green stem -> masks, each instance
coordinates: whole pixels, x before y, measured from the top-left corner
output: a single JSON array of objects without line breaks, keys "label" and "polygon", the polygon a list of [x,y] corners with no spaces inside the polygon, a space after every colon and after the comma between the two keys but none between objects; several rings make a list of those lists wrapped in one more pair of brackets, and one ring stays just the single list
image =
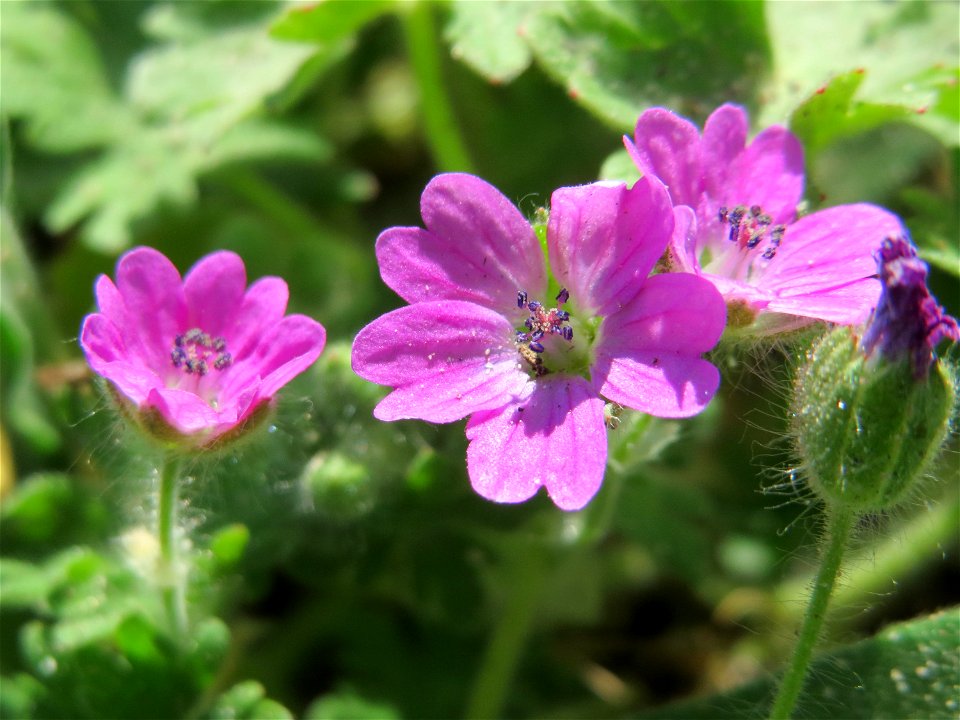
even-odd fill
[{"label": "green stem", "polygon": [[411,67],[416,78],[420,97],[420,107],[425,126],[426,139],[437,167],[443,171],[474,172],[473,164],[459,130],[449,98],[444,91],[442,73],[441,54],[436,42],[437,35],[430,2],[418,2],[400,14],[406,39]]},{"label": "green stem", "polygon": [[856,517],[853,512],[845,508],[828,509],[828,526],[823,555],[815,580],[810,600],[789,665],[781,680],[780,686],[770,714],[771,720],[789,720],[803,686],[814,648],[821,632],[829,602],[841,564],[842,558],[852,531]]},{"label": "green stem", "polygon": [[160,554],[160,570],[159,574],[164,603],[171,628],[177,638],[181,640],[186,637],[186,614],[184,581],[179,561],[176,535],[178,494],[177,484],[180,465],[179,459],[169,455],[161,466],[158,508],[158,535]]},{"label": "green stem", "polygon": [[506,560],[512,563],[510,593],[485,653],[470,696],[465,715],[468,720],[486,720],[501,716],[504,702],[531,628],[547,570],[545,554],[545,549],[534,546]]}]

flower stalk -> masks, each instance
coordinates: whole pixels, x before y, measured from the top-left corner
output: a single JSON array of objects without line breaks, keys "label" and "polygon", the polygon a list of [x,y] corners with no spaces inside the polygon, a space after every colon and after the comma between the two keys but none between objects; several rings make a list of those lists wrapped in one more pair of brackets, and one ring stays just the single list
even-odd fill
[{"label": "flower stalk", "polygon": [[506,559],[511,562],[512,578],[510,591],[484,655],[469,699],[465,717],[469,720],[502,717],[504,703],[529,635],[547,572],[547,560],[544,549],[540,547],[529,547],[514,560]]},{"label": "flower stalk", "polygon": [[814,583],[809,603],[799,633],[798,639],[787,669],[783,676],[770,713],[771,720],[788,720],[792,714],[808,671],[813,651],[822,630],[829,602],[841,566],[842,558],[850,537],[856,518],[855,513],[847,508],[828,508],[828,526],[821,562]]},{"label": "flower stalk", "polygon": [[442,76],[441,57],[437,41],[432,6],[426,3],[416,3],[401,15],[411,66],[415,76],[420,97],[420,107],[425,127],[424,134],[437,167],[443,171],[473,171],[473,165],[457,124],[449,98],[445,92]]},{"label": "flower stalk", "polygon": [[157,527],[160,556],[159,561],[159,576],[164,605],[172,632],[179,639],[185,638],[187,629],[184,577],[180,564],[177,539],[178,477],[181,463],[179,459],[171,454],[166,457],[160,469],[160,483],[158,495]]}]

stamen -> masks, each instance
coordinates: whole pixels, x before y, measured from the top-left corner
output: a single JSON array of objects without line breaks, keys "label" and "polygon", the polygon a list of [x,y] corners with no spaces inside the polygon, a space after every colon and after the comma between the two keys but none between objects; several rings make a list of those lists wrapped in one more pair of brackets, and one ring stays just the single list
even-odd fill
[{"label": "stamen", "polygon": [[767,260],[773,258],[783,239],[786,227],[782,224],[774,225],[772,216],[764,212],[760,205],[753,205],[748,208],[743,205],[738,205],[731,210],[725,206],[721,206],[718,211],[718,218],[720,222],[729,224],[728,238],[730,242],[736,242],[741,249],[752,250],[758,247],[766,239],[768,244],[760,256]]},{"label": "stamen", "polygon": [[[548,334],[560,335],[564,340],[571,342],[573,337],[573,328],[564,324],[570,321],[570,313],[554,307],[548,310],[538,301],[527,301],[528,294],[522,290],[517,293],[519,307],[525,306],[530,312],[530,316],[524,320],[524,326],[528,332],[520,330],[516,331],[516,340],[518,351],[533,368],[538,377],[550,372],[544,367],[541,355],[546,349],[541,340]],[[569,301],[569,293],[566,288],[562,288],[556,297],[558,306]]]},{"label": "stamen", "polygon": [[186,332],[175,336],[170,355],[172,364],[175,368],[182,369],[186,374],[204,376],[208,374],[211,363],[216,370],[223,370],[232,365],[233,360],[232,355],[228,352],[225,338],[218,336],[213,338],[199,328],[192,328]]}]

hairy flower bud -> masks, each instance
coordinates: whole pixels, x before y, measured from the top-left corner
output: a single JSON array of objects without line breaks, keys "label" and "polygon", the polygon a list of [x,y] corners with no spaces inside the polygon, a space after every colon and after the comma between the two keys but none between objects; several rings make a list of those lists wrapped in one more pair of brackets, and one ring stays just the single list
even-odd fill
[{"label": "hairy flower bud", "polygon": [[863,512],[890,508],[906,496],[936,458],[947,437],[957,404],[957,368],[950,363],[937,361],[933,348],[942,339],[957,340],[956,321],[945,315],[926,289],[926,269],[905,237],[896,237],[885,240],[877,258],[884,293],[861,342],[852,330],[840,328],[826,335],[813,349],[797,378],[792,419],[797,448],[811,487],[828,502]]},{"label": "hairy flower bud", "polygon": [[792,420],[796,444],[810,487],[829,503],[865,512],[890,508],[905,497],[930,466],[946,440],[957,398],[957,377],[946,363],[937,363],[925,378],[917,378],[908,360],[875,363],[868,361],[859,348],[858,338],[850,329],[838,328],[824,337],[813,350],[797,381]]}]

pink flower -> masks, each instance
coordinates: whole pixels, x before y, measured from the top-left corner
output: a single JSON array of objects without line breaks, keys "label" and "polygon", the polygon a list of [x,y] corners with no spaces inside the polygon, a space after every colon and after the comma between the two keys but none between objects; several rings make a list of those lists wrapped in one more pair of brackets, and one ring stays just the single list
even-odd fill
[{"label": "pink flower", "polygon": [[149,430],[164,439],[204,446],[238,429],[259,410],[265,408],[277,391],[318,359],[326,340],[323,326],[304,315],[284,316],[288,298],[287,284],[280,278],[266,276],[247,288],[245,267],[240,257],[229,251],[214,252],[198,261],[183,280],[174,265],[159,251],[141,246],[120,257],[115,282],[101,275],[94,286],[100,311],[84,318],[79,341],[92,369],[111,382],[114,389],[137,408],[136,418]]},{"label": "pink flower", "polygon": [[362,378],[394,388],[375,408],[375,417],[388,421],[410,418],[445,424],[469,416],[467,463],[472,486],[481,496],[499,502],[521,502],[533,496],[542,485],[559,508],[572,511],[583,507],[599,489],[606,464],[607,446],[603,398],[660,417],[686,417],[700,412],[714,395],[720,379],[715,367],[699,357],[716,343],[726,322],[723,300],[709,283],[689,273],[647,276],[666,247],[674,227],[673,211],[664,187],[654,179],[642,179],[633,188],[596,184],[554,191],[546,236],[553,279],[549,278],[543,250],[531,225],[502,193],[476,176],[448,173],[432,179],[422,195],[421,210],[426,228],[396,227],[381,233],[376,248],[382,277],[409,305],[383,315],[359,332],[353,347],[353,368]]},{"label": "pink flower", "polygon": [[763,327],[768,332],[796,327],[818,319],[843,324],[858,324],[866,320],[881,294],[873,257],[885,237],[905,232],[898,218],[881,208],[864,203],[832,207],[797,219],[796,209],[803,192],[803,151],[797,138],[784,127],[768,127],[747,146],[748,118],[742,109],[733,105],[722,105],[708,118],[701,136],[695,124],[660,107],[645,111],[637,122],[634,141],[624,138],[627,149],[643,174],[656,176],[667,185],[674,204],[691,208],[677,213],[677,228],[671,243],[671,256],[679,269],[700,274],[715,284],[727,301],[747,307],[750,320],[758,313],[767,313]]}]

